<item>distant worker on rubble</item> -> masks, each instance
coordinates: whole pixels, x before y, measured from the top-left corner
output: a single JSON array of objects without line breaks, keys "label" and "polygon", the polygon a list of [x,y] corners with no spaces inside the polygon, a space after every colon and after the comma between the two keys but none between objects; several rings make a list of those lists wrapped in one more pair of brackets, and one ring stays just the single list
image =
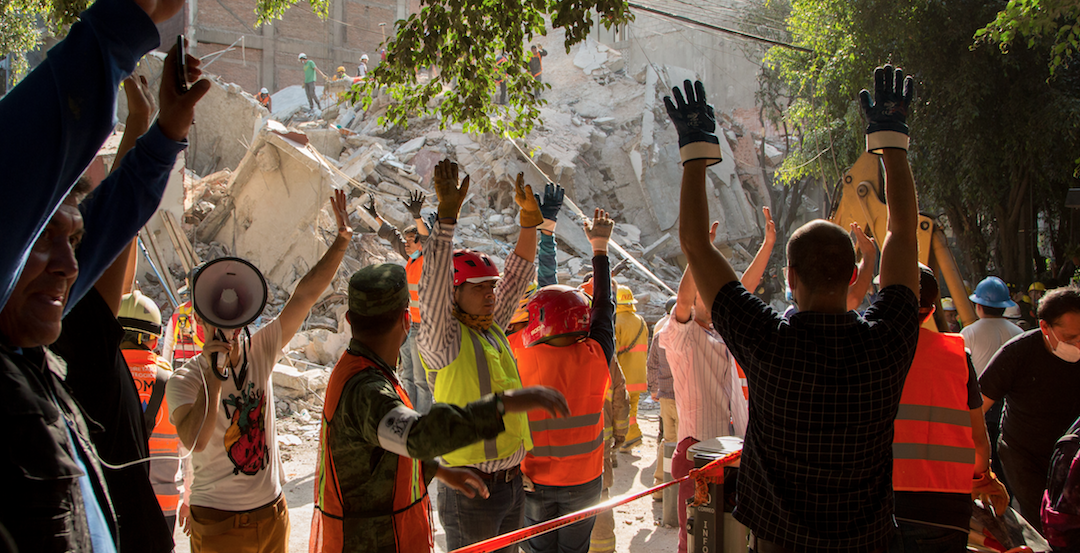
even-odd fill
[{"label": "distant worker on rubble", "polygon": [[316,72],[322,74],[321,70],[318,69],[314,61],[308,59],[305,53],[298,54],[298,61],[303,65],[304,71],[304,89],[309,106],[309,110],[313,111],[317,106],[321,111],[321,108],[316,91]]},{"label": "distant worker on rubble", "polygon": [[824,220],[811,221],[794,231],[787,245],[787,280],[800,311],[786,319],[743,287],[727,259],[710,241],[706,168],[722,160],[713,107],[707,104],[703,83],[687,81],[665,98],[666,109],[677,131],[684,168],[680,200],[680,241],[703,303],[711,308],[712,323],[747,376],[750,401],[754,408],[742,452],[734,517],[751,529],[750,550],[757,552],[866,552],[884,549],[893,535],[892,453],[893,427],[905,379],[918,343],[918,206],[907,151],[909,130],[906,122],[914,92],[913,80],[891,66],[876,69],[874,100],[866,90],[859,95],[867,120],[867,150],[882,155],[889,229],[881,247],[880,292],[864,316],[849,311],[847,297],[856,268],[855,252],[847,230]]},{"label": "distant worker on rubble", "polygon": [[339,66],[336,71],[335,75],[332,80],[335,81],[345,80],[350,78],[346,73],[344,66]]},{"label": "distant worker on rubble", "polygon": [[[352,237],[344,191],[337,190],[331,200],[331,209],[338,226],[335,240],[312,268],[301,279],[280,314],[253,333],[244,333],[241,327],[228,332],[225,340],[209,338],[202,353],[173,374],[165,390],[171,418],[185,447],[193,451],[194,479],[190,496],[190,516],[192,552],[210,552],[243,550],[255,553],[283,553],[288,551],[289,517],[281,480],[281,458],[278,452],[273,388],[271,378],[275,361],[309,314],[310,310],[335,277]],[[219,331],[196,312],[196,319],[209,337]],[[225,366],[225,372],[211,364],[214,360]],[[226,288],[217,302],[226,304]]]},{"label": "distant worker on rubble", "polygon": [[626,439],[619,451],[627,453],[643,438],[637,420],[638,405],[641,395],[647,391],[646,364],[647,359],[649,334],[647,323],[636,311],[634,295],[630,288],[618,283],[616,290],[616,313],[615,317],[616,347],[616,354],[626,380],[626,389],[630,397],[630,407],[627,424],[628,428]]},{"label": "distant worker on rubble", "polygon": [[404,205],[414,219],[414,224],[407,227],[400,234],[395,227],[380,216],[377,209],[374,196],[369,193],[367,202],[362,208],[379,223],[378,236],[388,241],[397,253],[406,259],[406,275],[410,297],[409,308],[412,319],[412,325],[401,350],[397,367],[402,384],[413,403],[413,407],[422,414],[427,414],[432,404],[432,395],[419,354],[416,341],[422,322],[419,306],[419,285],[424,263],[423,250],[423,240],[430,234],[421,213],[424,200],[424,192],[414,191]]},{"label": "distant worker on rubble", "polygon": [[537,387],[488,393],[464,405],[435,404],[426,416],[412,409],[410,399],[393,374],[397,359],[410,328],[410,296],[404,267],[390,263],[365,267],[353,274],[349,281],[347,318],[353,333],[348,348],[333,370],[326,392],[321,429],[314,512],[309,540],[310,553],[375,552],[427,552],[433,550],[428,485],[433,478],[466,496],[481,501],[490,495],[483,479],[471,469],[442,466],[434,458],[478,441],[495,439],[505,429],[503,416],[540,408],[555,416],[568,416],[567,404],[553,390]]},{"label": "distant worker on rubble", "polygon": [[[531,54],[528,62],[529,66],[529,71],[532,76],[538,83],[542,82],[543,65],[542,58],[548,54],[545,50],[534,44],[531,47]],[[538,86],[534,95],[535,99],[539,99],[541,94],[541,90]]]},{"label": "distant worker on rubble", "polygon": [[368,65],[369,58],[367,54],[362,54],[359,63],[357,67],[357,78],[364,79],[368,71]]},{"label": "distant worker on rubble", "polygon": [[[205,340],[203,328],[194,321],[194,310],[190,299],[175,308],[165,331],[161,357],[167,361],[174,370],[182,366],[201,353]],[[187,292],[190,296],[192,271],[186,279]]]},{"label": "distant worker on rubble", "polygon": [[[929,551],[965,552],[970,528],[973,495],[999,515],[1007,509],[1010,497],[1004,486],[990,469],[990,446],[982,413],[982,398],[974,368],[961,336],[920,328],[917,350],[903,387],[901,401],[894,425],[893,460],[893,484],[897,533],[888,550],[894,553]],[[932,317],[939,295],[937,279],[929,267],[920,264],[920,319],[924,322]]]},{"label": "distant worker on rubble", "polygon": [[272,112],[271,101],[271,97],[267,88],[263,87],[260,91],[254,98],[264,107],[268,110]]},{"label": "distant worker on rubble", "polygon": [[[564,285],[550,285],[538,290],[528,304],[529,322],[513,345],[523,385],[550,385],[565,395],[573,417],[561,422],[535,411],[528,415],[534,446],[521,465],[525,476],[525,525],[532,525],[575,512],[598,503],[601,497],[604,465],[604,431],[603,410],[610,379],[609,364],[614,355],[614,307],[610,292],[610,270],[606,248],[615,223],[598,207],[592,220],[585,223],[585,233],[593,249],[594,284],[597,294],[592,302],[580,290]],[[591,517],[529,540],[528,550],[534,553],[587,553],[596,517]]]},{"label": "distant worker on rubble", "polygon": [[[453,235],[461,205],[469,191],[469,175],[458,183],[458,165],[445,159],[435,167],[434,186],[439,199],[438,218],[425,250],[426,259],[420,287],[420,308],[424,321],[418,338],[421,354],[435,401],[464,406],[490,393],[522,388],[517,366],[502,328],[508,323],[524,290],[535,276],[536,228],[543,223],[543,215],[530,187],[524,184],[524,175],[519,173],[515,186],[515,201],[520,207],[520,233],[514,251],[507,257],[502,275],[487,254],[471,250],[453,250]],[[442,455],[443,462],[449,466],[468,467],[483,479],[491,492],[488,499],[471,498],[445,485],[439,486],[438,509],[447,537],[447,548],[452,550],[520,528],[523,522],[524,496],[520,465],[532,443],[526,415],[509,413],[503,418],[506,429],[494,440],[488,440]],[[516,546],[504,550],[516,551]]]},{"label": "distant worker on rubble", "polygon": [[1018,326],[1003,318],[1005,309],[1017,305],[1011,298],[1006,284],[998,277],[988,276],[976,286],[975,292],[968,297],[975,305],[975,309],[978,320],[964,327],[961,331],[967,347],[971,352],[976,373],[981,376],[990,360],[994,356],[1004,343],[1023,332]]}]

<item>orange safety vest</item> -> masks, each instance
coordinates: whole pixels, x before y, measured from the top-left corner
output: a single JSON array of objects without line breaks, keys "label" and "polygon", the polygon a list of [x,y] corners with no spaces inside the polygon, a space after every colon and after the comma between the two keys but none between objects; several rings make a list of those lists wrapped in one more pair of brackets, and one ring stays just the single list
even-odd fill
[{"label": "orange safety vest", "polygon": [[[315,510],[312,523],[312,538],[309,543],[309,552],[342,552],[344,544],[343,522],[348,516],[344,509],[333,457],[328,440],[328,426],[332,424],[335,411],[346,383],[361,371],[370,369],[381,370],[394,387],[405,406],[412,409],[411,401],[394,376],[368,358],[346,352],[335,366],[326,389],[320,440],[320,456],[315,489]],[[393,513],[387,513],[393,526],[397,551],[401,553],[430,553],[434,545],[430,519],[430,499],[427,492],[420,460],[399,456],[393,492]]]},{"label": "orange safety vest", "polygon": [[969,372],[963,337],[958,334],[937,333],[920,327],[916,353],[905,383],[897,416],[894,425],[895,431],[893,449],[894,463],[893,486],[895,490],[970,494],[976,456],[970,421],[970,410],[967,405]]},{"label": "orange safety vest", "polygon": [[533,447],[522,463],[522,471],[535,483],[551,486],[573,486],[587,483],[601,476],[603,468],[604,425],[603,408],[610,380],[608,365],[603,350],[595,340],[588,339],[566,347],[559,347],[543,344],[523,349],[519,331],[511,342],[523,386],[543,385],[555,388],[565,396],[571,412],[571,417],[553,418],[542,410],[531,410],[528,415]]},{"label": "orange safety vest", "polygon": [[419,286],[424,260],[422,252],[416,259],[409,259],[406,265],[406,274],[410,298],[409,306],[411,315],[413,322],[419,324],[421,321],[419,306]]},{"label": "orange safety vest", "polygon": [[[177,477],[180,467],[180,459],[153,459],[157,457],[178,457],[180,442],[175,426],[169,420],[167,399],[163,395],[148,444],[151,459],[150,470],[150,479],[162,512],[167,516],[176,516],[180,494]],[[151,351],[138,349],[123,349],[122,353],[131,373],[138,392],[143,409],[145,410],[157,383],[157,372],[159,368],[172,372],[168,362]]]},{"label": "orange safety vest", "polygon": [[749,400],[749,396],[747,379],[745,374],[743,370],[739,365],[732,357],[732,361],[737,371],[738,378],[740,383],[744,399]]},{"label": "orange safety vest", "polygon": [[183,363],[192,358],[196,357],[201,353],[205,340],[202,326],[197,324],[194,318],[192,303],[188,301],[178,307],[171,318],[170,327],[173,340],[173,349],[172,356],[174,361],[178,360]]}]

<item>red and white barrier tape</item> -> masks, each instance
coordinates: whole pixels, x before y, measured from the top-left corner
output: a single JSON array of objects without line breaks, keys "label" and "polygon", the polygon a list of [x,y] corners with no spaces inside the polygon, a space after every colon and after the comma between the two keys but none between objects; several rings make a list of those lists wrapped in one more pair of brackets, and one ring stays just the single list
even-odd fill
[{"label": "red and white barrier tape", "polygon": [[672,481],[664,483],[631,495],[613,499],[589,508],[554,519],[498,536],[452,551],[451,553],[488,553],[555,530],[559,528],[591,517],[619,506],[650,495],[655,492],[693,478],[697,480],[695,504],[706,503],[707,482],[721,480],[723,467],[737,461],[741,456],[741,451],[737,451],[719,458],[700,468],[692,469],[688,475]]}]

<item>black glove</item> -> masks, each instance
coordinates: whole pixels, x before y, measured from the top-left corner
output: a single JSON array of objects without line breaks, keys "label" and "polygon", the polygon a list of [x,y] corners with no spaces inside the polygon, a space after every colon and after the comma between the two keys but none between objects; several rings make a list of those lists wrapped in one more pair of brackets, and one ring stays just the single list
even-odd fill
[{"label": "black glove", "polygon": [[544,194],[542,201],[538,194],[534,194],[544,220],[539,229],[545,231],[554,232],[558,215],[564,200],[565,191],[562,187],[554,183],[548,182],[545,187]]},{"label": "black glove", "polygon": [[713,107],[707,103],[703,84],[698,80],[695,84],[685,79],[684,84],[686,95],[685,101],[680,88],[673,88],[674,104],[671,97],[665,96],[664,100],[668,114],[675,126],[679,137],[680,155],[683,163],[704,158],[708,165],[719,163],[722,157],[718,139],[715,133],[716,125]]},{"label": "black glove", "polygon": [[361,204],[361,206],[372,218],[379,219],[380,217],[377,211],[375,200],[373,194],[369,193],[367,197],[367,204]]},{"label": "black glove", "polygon": [[408,201],[403,202],[403,204],[411,215],[413,219],[418,219],[422,218],[421,211],[424,201],[424,194],[420,191],[415,191],[411,193]]},{"label": "black glove", "polygon": [[860,101],[868,122],[866,133],[867,151],[879,154],[883,148],[899,148],[907,151],[909,142],[909,131],[906,120],[914,94],[913,80],[911,76],[904,77],[902,69],[895,69],[889,65],[875,69],[875,96],[872,104],[869,91],[864,89],[860,93]]}]

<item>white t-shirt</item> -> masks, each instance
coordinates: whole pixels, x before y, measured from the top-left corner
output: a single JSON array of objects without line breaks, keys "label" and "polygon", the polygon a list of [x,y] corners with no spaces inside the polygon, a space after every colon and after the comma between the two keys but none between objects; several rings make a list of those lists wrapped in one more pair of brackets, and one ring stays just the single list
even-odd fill
[{"label": "white t-shirt", "polygon": [[[276,319],[251,335],[247,373],[239,391],[234,382],[234,370],[230,368],[230,378],[222,383],[215,426],[209,442],[203,452],[193,452],[194,479],[190,496],[190,504],[228,511],[247,511],[261,507],[273,501],[281,494],[280,463],[276,439],[275,408],[271,380],[273,367],[280,354],[281,323]],[[202,375],[208,361],[201,354],[174,372],[166,387],[166,397],[170,410],[170,420],[175,424],[180,423],[174,417],[175,410],[181,406],[194,404],[198,396],[206,393]]]},{"label": "white t-shirt", "polygon": [[721,337],[713,331],[707,331],[691,319],[686,323],[680,323],[672,316],[657,334],[660,345],[664,348],[673,378],[673,385],[679,421],[677,435],[678,442],[690,436],[700,441],[727,435],[745,436],[748,419],[748,407],[741,389],[731,355]]},{"label": "white t-shirt", "polygon": [[1005,319],[1001,318],[983,318],[968,326],[964,327],[961,331],[966,346],[971,352],[972,362],[977,374],[981,376],[989,362],[1004,343],[1023,332],[1021,328]]}]

